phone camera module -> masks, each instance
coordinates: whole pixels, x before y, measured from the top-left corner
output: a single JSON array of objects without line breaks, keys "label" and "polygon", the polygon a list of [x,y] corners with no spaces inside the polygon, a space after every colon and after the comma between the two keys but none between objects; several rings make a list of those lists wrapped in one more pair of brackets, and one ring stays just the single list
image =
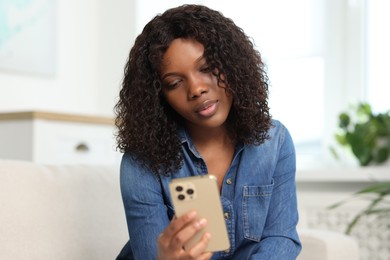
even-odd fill
[{"label": "phone camera module", "polygon": [[185,198],[186,197],[182,194],[179,194],[178,197],[179,200],[184,200]]}]

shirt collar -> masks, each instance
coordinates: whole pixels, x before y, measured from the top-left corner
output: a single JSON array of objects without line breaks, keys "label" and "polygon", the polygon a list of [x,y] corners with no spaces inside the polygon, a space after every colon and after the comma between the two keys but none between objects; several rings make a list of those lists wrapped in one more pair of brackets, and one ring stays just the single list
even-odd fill
[{"label": "shirt collar", "polygon": [[189,137],[187,132],[184,127],[180,127],[178,132],[179,134],[180,143],[182,144],[186,142],[190,143],[190,137]]},{"label": "shirt collar", "polygon": [[[198,151],[196,149],[192,142],[192,140],[184,127],[180,127],[178,132],[179,134],[180,142],[183,146],[184,143],[188,143],[187,144],[192,153],[198,157],[200,157],[200,155]],[[236,146],[236,152],[240,152],[246,146],[241,142],[239,142]]]}]

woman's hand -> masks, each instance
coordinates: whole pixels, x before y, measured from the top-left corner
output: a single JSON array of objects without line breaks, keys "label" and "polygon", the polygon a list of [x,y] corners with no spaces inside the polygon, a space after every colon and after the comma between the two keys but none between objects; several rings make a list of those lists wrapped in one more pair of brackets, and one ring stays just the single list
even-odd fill
[{"label": "woman's hand", "polygon": [[160,235],[158,239],[158,252],[157,259],[160,260],[187,259],[197,259],[202,260],[211,259],[212,253],[208,252],[204,252],[210,239],[210,233],[205,233],[199,242],[195,244],[192,248],[187,248],[184,251],[184,244],[198,232],[206,226],[207,222],[205,219],[196,220],[196,212],[192,211],[178,218],[174,218],[164,231]]}]

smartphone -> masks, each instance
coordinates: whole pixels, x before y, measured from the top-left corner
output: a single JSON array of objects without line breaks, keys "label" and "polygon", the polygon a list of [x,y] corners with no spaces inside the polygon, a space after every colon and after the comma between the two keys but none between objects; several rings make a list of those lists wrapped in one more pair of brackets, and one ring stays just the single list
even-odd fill
[{"label": "smartphone", "polygon": [[199,241],[205,232],[208,232],[212,235],[206,251],[211,252],[227,250],[230,248],[230,244],[225,221],[216,177],[212,175],[208,174],[207,175],[186,177],[174,179],[170,182],[170,194],[175,210],[176,217],[179,217],[192,210],[196,210],[198,219],[203,218],[207,219],[207,224],[205,228],[194,236],[185,244],[184,248],[190,248]]}]

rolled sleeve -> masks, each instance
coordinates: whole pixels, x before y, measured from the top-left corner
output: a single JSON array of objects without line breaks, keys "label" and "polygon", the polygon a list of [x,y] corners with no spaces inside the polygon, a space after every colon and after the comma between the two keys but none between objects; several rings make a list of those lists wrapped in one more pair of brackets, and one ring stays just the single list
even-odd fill
[{"label": "rolled sleeve", "polygon": [[156,259],[157,251],[157,239],[159,235],[169,223],[168,213],[168,209],[164,202],[160,182],[158,176],[146,171],[141,167],[128,155],[124,155],[121,165],[120,174],[120,182],[122,195],[129,232],[131,250],[135,259]]}]

